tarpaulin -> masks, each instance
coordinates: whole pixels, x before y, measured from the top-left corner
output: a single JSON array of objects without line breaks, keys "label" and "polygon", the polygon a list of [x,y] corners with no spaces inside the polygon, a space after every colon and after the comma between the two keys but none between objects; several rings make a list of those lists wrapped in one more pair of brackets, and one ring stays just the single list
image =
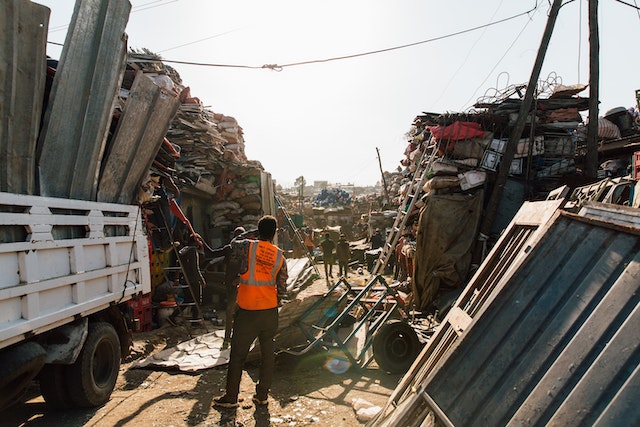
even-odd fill
[{"label": "tarpaulin", "polygon": [[479,123],[471,122],[463,122],[457,121],[452,124],[447,126],[430,126],[428,127],[434,138],[438,141],[455,141],[484,136],[484,132]]},{"label": "tarpaulin", "polygon": [[428,311],[440,288],[445,287],[449,289],[458,288],[465,283],[471,262],[472,253],[482,209],[484,191],[478,191],[471,195],[464,194],[444,195],[431,195],[427,197],[425,206],[421,209],[416,244],[417,256],[414,261],[414,270],[413,293],[417,310]]}]

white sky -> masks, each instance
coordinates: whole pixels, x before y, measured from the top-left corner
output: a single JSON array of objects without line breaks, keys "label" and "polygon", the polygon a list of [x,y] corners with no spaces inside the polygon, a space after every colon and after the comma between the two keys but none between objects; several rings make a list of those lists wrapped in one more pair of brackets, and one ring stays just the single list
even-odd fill
[{"label": "white sky", "polygon": [[[547,19],[549,1],[538,0],[535,12],[494,26],[415,46],[357,58],[285,68],[281,71],[197,66],[167,63],[176,69],[191,92],[213,111],[235,117],[244,131],[247,157],[260,162],[280,185],[289,186],[301,175],[309,184],[316,180],[370,186],[381,180],[376,148],[380,150],[383,170],[396,170],[407,146],[405,135],[420,112],[463,112],[485,93],[528,81]],[[126,32],[131,48],[146,48],[169,60],[234,65],[286,64],[358,54],[433,39],[511,17],[534,8],[537,0],[320,0],[134,0]],[[640,38],[640,12],[615,0],[599,0],[601,113],[618,106],[635,106],[635,89],[640,89],[640,57],[635,46]],[[568,1],[561,10],[540,78],[544,80],[553,72],[563,84],[588,83],[589,66],[587,0]],[[72,0],[35,0],[51,8],[49,41],[63,43],[74,5]],[[48,55],[58,59],[61,47],[48,45]],[[630,4],[640,4],[639,0],[624,0]]]}]

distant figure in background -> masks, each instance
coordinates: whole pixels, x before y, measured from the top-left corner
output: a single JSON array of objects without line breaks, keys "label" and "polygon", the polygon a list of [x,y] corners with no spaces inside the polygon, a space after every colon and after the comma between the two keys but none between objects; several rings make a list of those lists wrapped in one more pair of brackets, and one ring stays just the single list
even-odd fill
[{"label": "distant figure in background", "polygon": [[279,230],[278,234],[279,238],[279,242],[281,246],[285,251],[289,251],[293,249],[293,244],[291,236],[289,232],[288,228],[283,226]]},{"label": "distant figure in background", "polygon": [[324,234],[324,237],[320,244],[323,254],[323,260],[325,272],[325,275],[327,278],[332,277],[332,268],[334,261],[334,255],[335,243],[330,239],[330,235],[328,232]]},{"label": "distant figure in background", "polygon": [[384,239],[383,235],[380,229],[376,228],[373,235],[372,235],[370,240],[371,244],[371,248],[372,250],[377,249],[383,247],[385,242]]},{"label": "distant figure in background", "polygon": [[350,248],[349,243],[346,239],[345,234],[341,233],[338,242],[336,246],[336,255],[338,260],[339,272],[339,276],[348,277],[348,268],[349,262],[351,258],[351,252]]},{"label": "distant figure in background", "polygon": [[315,245],[312,239],[312,233],[310,229],[308,229],[303,233],[305,234],[305,238],[304,245],[307,250],[308,251],[310,256],[313,257],[314,249],[315,249]]},{"label": "distant figure in background", "polygon": [[398,240],[395,249],[395,258],[394,279],[395,279],[401,282],[406,280],[409,274],[408,260],[404,252],[405,245],[409,243],[411,235],[410,232],[405,232]]}]

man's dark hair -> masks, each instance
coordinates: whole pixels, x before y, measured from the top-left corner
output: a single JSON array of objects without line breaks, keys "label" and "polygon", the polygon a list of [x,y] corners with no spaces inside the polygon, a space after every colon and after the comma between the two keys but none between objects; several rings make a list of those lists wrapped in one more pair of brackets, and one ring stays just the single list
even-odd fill
[{"label": "man's dark hair", "polygon": [[274,238],[277,228],[277,222],[275,217],[270,215],[265,215],[259,220],[258,225],[259,238],[262,240],[271,240]]}]

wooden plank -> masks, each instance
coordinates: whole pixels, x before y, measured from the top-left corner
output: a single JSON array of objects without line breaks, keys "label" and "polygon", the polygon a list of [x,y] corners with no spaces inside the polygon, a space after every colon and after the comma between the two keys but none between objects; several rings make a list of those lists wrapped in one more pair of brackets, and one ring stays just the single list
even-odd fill
[{"label": "wooden plank", "polygon": [[0,191],[28,194],[34,194],[36,190],[35,182],[35,163],[36,143],[40,126],[43,99],[46,77],[46,44],[50,10],[44,6],[25,0],[0,0],[0,83]]},{"label": "wooden plank", "polygon": [[180,104],[177,94],[168,92],[158,86],[147,76],[140,71],[136,76],[128,97],[123,113],[119,120],[108,151],[105,156],[104,163],[99,183],[97,200],[101,202],[133,203],[137,195],[139,185],[149,169],[162,143],[163,139]]}]

